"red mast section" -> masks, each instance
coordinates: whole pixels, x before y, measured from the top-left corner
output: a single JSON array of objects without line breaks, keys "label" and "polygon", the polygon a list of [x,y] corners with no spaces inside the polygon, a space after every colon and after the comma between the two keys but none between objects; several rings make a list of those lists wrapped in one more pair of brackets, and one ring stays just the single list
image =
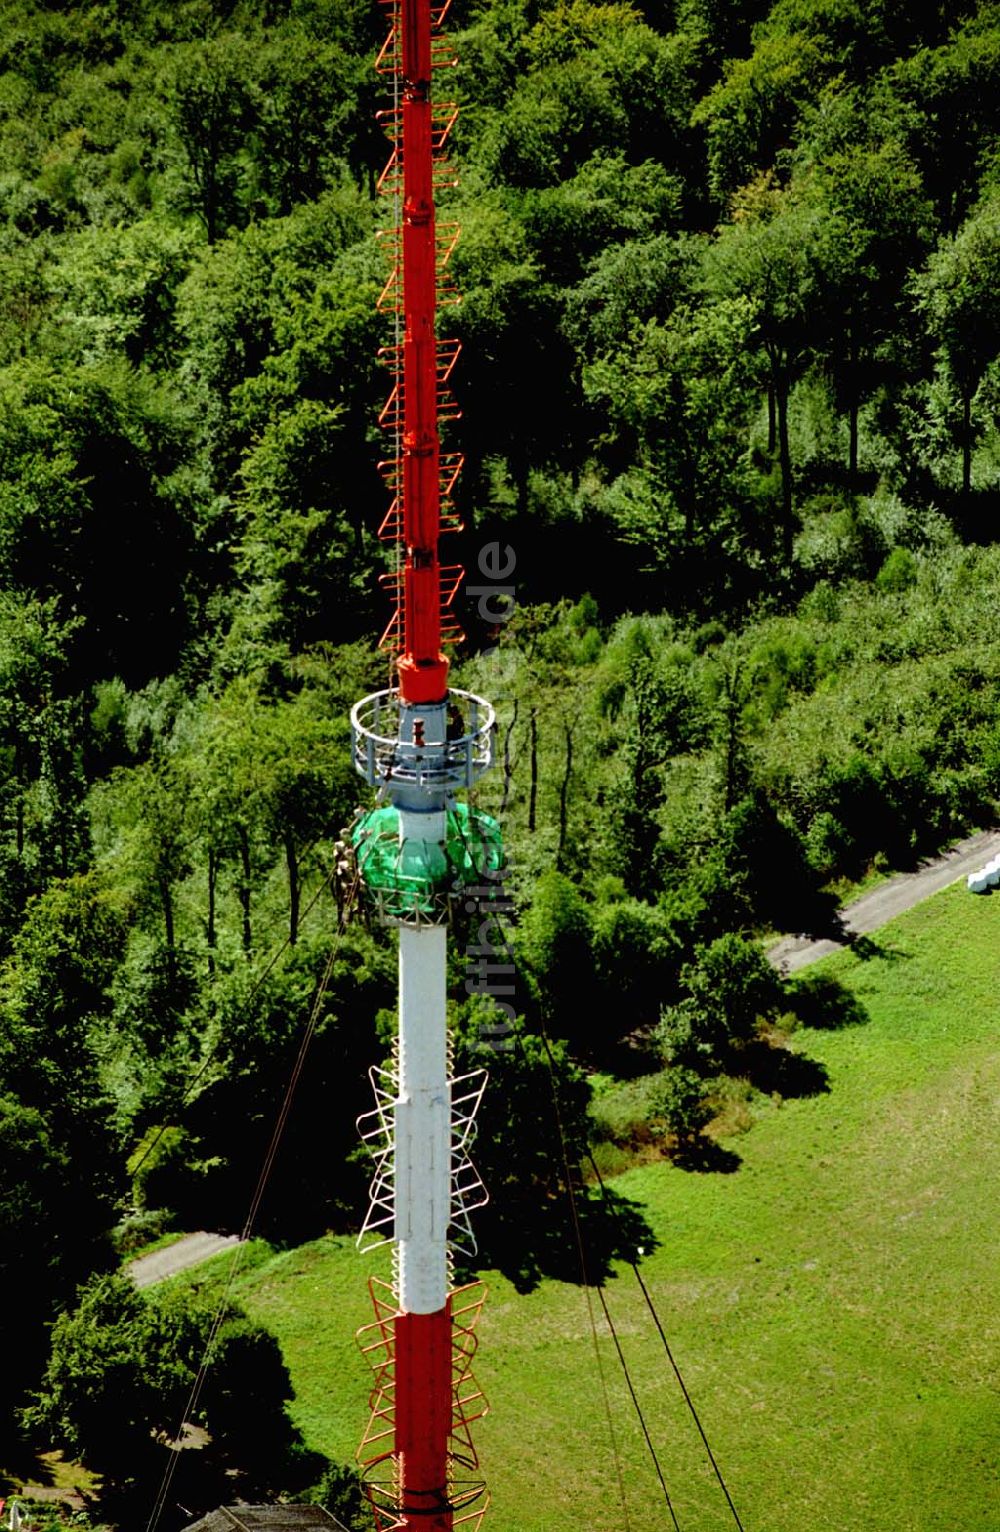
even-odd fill
[{"label": "red mast section", "polygon": [[448,612],[464,572],[439,564],[438,541],[442,531],[458,529],[448,498],[461,464],[459,458],[441,454],[438,422],[458,417],[447,384],[459,350],[458,343],[436,339],[439,282],[454,245],[458,229],[436,225],[434,189],[454,182],[442,153],[458,111],[452,103],[434,105],[430,89],[433,71],[455,61],[439,31],[447,5],[426,0],[389,0],[394,24],[379,60],[380,71],[392,75],[400,98],[390,114],[394,149],[378,188],[398,200],[393,270],[379,306],[393,310],[402,321],[402,340],[386,351],[396,383],[380,418],[382,425],[396,434],[397,454],[384,468],[396,498],[382,528],[383,536],[404,544],[403,569],[386,580],[395,590],[396,609],[382,643],[398,651],[400,701],[413,705],[443,702],[448,691],[448,662],[441,641],[460,636]]},{"label": "red mast section", "polygon": [[402,0],[403,213],[404,357],[403,503],[406,556],[404,571],[404,651],[399,662],[401,698],[414,703],[441,701],[447,692],[448,665],[440,643],[439,490],[439,442],[437,421],[436,278],[436,238],[433,193],[433,132],[431,94],[431,0]]}]

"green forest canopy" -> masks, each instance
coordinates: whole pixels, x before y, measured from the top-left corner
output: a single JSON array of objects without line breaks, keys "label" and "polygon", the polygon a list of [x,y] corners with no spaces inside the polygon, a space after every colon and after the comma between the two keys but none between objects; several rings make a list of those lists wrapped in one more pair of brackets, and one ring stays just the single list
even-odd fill
[{"label": "green forest canopy", "polygon": [[[463,107],[451,146],[458,176],[440,211],[462,231],[450,268],[462,301],[442,314],[465,348],[453,382],[463,416],[447,443],[465,454],[456,555],[472,570],[490,541],[512,550],[515,595],[485,609],[467,597],[458,673],[501,705],[500,760],[482,803],[504,819],[520,925],[517,992],[527,1031],[546,1020],[586,1139],[585,1069],[619,1070],[623,1035],[642,1039],[663,1121],[694,1131],[719,1073],[741,1077],[765,1003],[751,941],[763,931],[829,920],[831,885],[910,858],[993,816],[1000,779],[997,486],[1000,469],[1000,7],[873,4],[457,0],[451,19],[459,66],[442,81]],[[110,1255],[104,1236],[128,1208],[238,1228],[344,901],[328,877],[361,792],[348,760],[347,708],[384,679],[380,459],[382,225],[374,184],[387,153],[372,62],[385,19],[369,1],[8,3],[0,9],[0,1109],[14,1170],[1,1207],[0,1295],[24,1318],[8,1362],[28,1395],[46,1367],[47,1325]],[[352,1126],[393,1000],[393,957],[384,935],[355,922],[342,938],[319,1021],[313,1076],[289,1128],[293,1146],[262,1224],[279,1240],[351,1224],[364,1197]],[[728,1032],[703,997],[721,983],[744,1020]],[[531,1122],[533,1052],[524,1043],[523,1121]],[[473,1036],[482,1001],[456,1007],[460,1035]],[[507,1250],[513,1270],[536,1270],[545,1253]]]}]

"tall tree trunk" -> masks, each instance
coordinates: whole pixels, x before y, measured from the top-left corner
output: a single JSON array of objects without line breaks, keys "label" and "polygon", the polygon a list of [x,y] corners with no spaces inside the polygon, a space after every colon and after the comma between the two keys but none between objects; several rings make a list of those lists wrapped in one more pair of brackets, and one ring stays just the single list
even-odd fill
[{"label": "tall tree trunk", "polygon": [[15,744],[13,767],[13,773],[17,791],[15,815],[16,856],[18,861],[23,859],[25,818],[24,807],[24,785],[22,781],[22,753],[19,739]]},{"label": "tall tree trunk", "polygon": [[779,459],[781,478],[782,508],[782,546],[785,563],[791,563],[793,536],[793,486],[788,429],[788,400],[789,390],[787,372],[775,367],[775,397],[777,416]]},{"label": "tall tree trunk", "polygon": [[203,160],[204,170],[202,181],[202,189],[207,242],[211,247],[216,242],[219,232],[219,179],[217,172],[222,145],[220,133],[216,122],[208,123],[209,141]]},{"label": "tall tree trunk", "polygon": [[732,703],[728,709],[726,735],[725,801],[725,811],[728,815],[735,806],[736,800],[737,774],[736,769],[738,742],[738,722],[736,705]]},{"label": "tall tree trunk", "polygon": [[241,874],[238,890],[238,896],[242,911],[242,936],[244,952],[249,956],[252,948],[251,909],[251,860],[249,835],[245,825],[240,824],[237,831],[239,845]]},{"label": "tall tree trunk", "polygon": [[527,510],[530,465],[527,450],[516,450],[508,460],[509,470],[515,491],[517,515],[521,516],[525,515]]},{"label": "tall tree trunk", "polygon": [[767,454],[773,458],[776,448],[776,418],[775,391],[773,382],[769,382],[767,392],[768,425]]},{"label": "tall tree trunk", "polygon": [[293,946],[297,943],[300,914],[300,886],[299,867],[294,835],[291,830],[286,830],[283,838],[286,860],[289,890],[289,944]]},{"label": "tall tree trunk", "polygon": [[532,707],[529,718],[529,759],[530,775],[529,796],[528,829],[529,833],[534,833],[536,826],[537,794],[538,782],[537,729],[537,709]]},{"label": "tall tree trunk", "polygon": [[722,673],[721,699],[723,720],[722,747],[724,752],[723,775],[724,801],[724,812],[728,815],[743,795],[746,784],[743,756],[742,679],[740,666],[738,662]]},{"label": "tall tree trunk", "polygon": [[217,235],[216,185],[214,176],[209,169],[205,185],[203,200],[203,208],[207,242],[210,247],[216,243]]},{"label": "tall tree trunk", "polygon": [[515,698],[511,718],[504,737],[503,758],[503,792],[499,810],[501,817],[506,811],[512,787],[514,764],[512,753],[512,742],[519,711],[519,698]]},{"label": "tall tree trunk", "polygon": [[207,885],[207,901],[206,938],[208,950],[208,968],[210,975],[215,973],[215,951],[217,944],[216,917],[216,892],[219,860],[217,850],[209,845],[208,854]]},{"label": "tall tree trunk", "polygon": [[573,764],[573,733],[568,721],[564,719],[563,724],[566,748],[565,767],[560,787],[559,808],[559,833],[556,860],[557,869],[562,870],[568,819],[568,796]]},{"label": "tall tree trunk", "polygon": [[849,443],[848,478],[849,486],[852,490],[856,486],[858,466],[858,416],[859,410],[858,359],[854,325],[849,326],[847,340],[847,379],[848,401]]},{"label": "tall tree trunk", "polygon": [[169,982],[172,990],[176,981],[175,920],[171,886],[168,880],[161,878],[158,883],[165,929],[165,939]]}]

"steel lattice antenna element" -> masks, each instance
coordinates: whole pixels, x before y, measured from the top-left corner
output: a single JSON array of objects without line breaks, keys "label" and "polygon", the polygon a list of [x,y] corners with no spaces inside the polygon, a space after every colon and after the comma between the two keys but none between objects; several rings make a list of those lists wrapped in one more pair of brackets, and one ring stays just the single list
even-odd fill
[{"label": "steel lattice antenna element", "polygon": [[450,497],[462,460],[441,451],[439,423],[458,416],[448,387],[459,346],[436,336],[436,314],[448,291],[447,267],[458,230],[435,223],[435,191],[453,180],[444,151],[457,109],[432,98],[432,80],[455,60],[440,29],[448,5],[425,0],[389,0],[390,32],[377,66],[392,83],[395,106],[383,115],[394,147],[378,187],[397,209],[389,239],[390,273],[379,306],[395,317],[397,342],[382,352],[394,381],[380,420],[395,445],[382,469],[392,499],[380,535],[398,546],[397,572],[383,581],[391,586],[395,609],[381,643],[397,655],[398,685],[364,699],[351,710],[355,767],[378,792],[378,805],[356,821],[351,835],[365,892],[382,920],[399,928],[399,1031],[393,1064],[372,1074],[377,1107],[359,1125],[375,1156],[375,1178],[362,1243],[394,1242],[393,1283],[371,1282],[376,1318],[359,1337],[375,1373],[369,1425],[359,1455],[379,1531],[448,1532],[458,1524],[478,1529],[488,1502],[469,1427],[487,1408],[471,1372],[483,1288],[451,1289],[453,1247],[472,1240],[468,1214],[486,1195],[467,1155],[485,1074],[453,1079],[446,1021],[446,944],[450,899],[494,888],[503,855],[496,822],[457,798],[491,765],[494,715],[488,702],[450,687],[443,644],[460,636],[451,610],[464,571],[439,564],[439,536],[459,528]]}]

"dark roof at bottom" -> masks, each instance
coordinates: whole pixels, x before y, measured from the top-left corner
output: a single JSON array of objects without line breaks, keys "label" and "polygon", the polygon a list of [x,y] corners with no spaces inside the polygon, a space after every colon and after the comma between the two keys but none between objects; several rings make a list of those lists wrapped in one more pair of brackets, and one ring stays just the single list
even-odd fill
[{"label": "dark roof at bottom", "polygon": [[234,1507],[221,1507],[189,1527],[186,1532],[294,1532],[304,1532],[308,1529],[324,1529],[328,1532],[347,1532],[343,1525],[324,1509],[318,1506],[300,1505],[257,1506],[239,1505]]}]

